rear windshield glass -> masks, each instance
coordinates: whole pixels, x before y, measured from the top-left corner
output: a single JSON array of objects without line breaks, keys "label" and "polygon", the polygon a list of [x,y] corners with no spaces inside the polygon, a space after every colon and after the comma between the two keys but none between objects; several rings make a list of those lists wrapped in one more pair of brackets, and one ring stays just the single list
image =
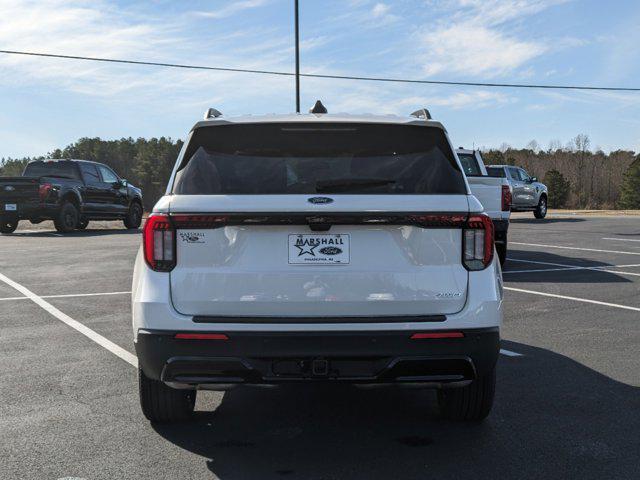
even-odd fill
[{"label": "rear windshield glass", "polygon": [[23,176],[37,177],[46,176],[52,176],[65,178],[78,179],[78,175],[77,170],[74,164],[68,161],[58,162],[37,161],[28,164],[24,171]]},{"label": "rear windshield glass", "polygon": [[304,194],[327,193],[366,194],[466,194],[464,179],[443,131],[437,128],[403,125],[359,124],[272,123],[260,124],[226,125],[200,128],[194,131],[175,179],[172,193],[181,194]]},{"label": "rear windshield glass", "polygon": [[505,178],[505,173],[504,168],[500,167],[486,167],[488,175],[488,176],[495,177]]},{"label": "rear windshield glass", "polygon": [[481,176],[482,174],[481,170],[475,157],[473,154],[458,153],[458,157],[464,171],[467,176]]}]

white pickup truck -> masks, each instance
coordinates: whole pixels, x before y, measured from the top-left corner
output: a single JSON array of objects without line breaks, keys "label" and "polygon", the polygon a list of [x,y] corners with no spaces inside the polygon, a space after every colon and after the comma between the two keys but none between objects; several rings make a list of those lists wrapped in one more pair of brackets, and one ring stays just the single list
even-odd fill
[{"label": "white pickup truck", "polygon": [[511,187],[507,179],[488,175],[486,168],[479,150],[470,150],[458,148],[456,152],[462,166],[472,193],[482,203],[486,214],[493,220],[495,232],[495,246],[501,265],[505,263],[507,250],[507,235],[509,224],[512,199]]}]

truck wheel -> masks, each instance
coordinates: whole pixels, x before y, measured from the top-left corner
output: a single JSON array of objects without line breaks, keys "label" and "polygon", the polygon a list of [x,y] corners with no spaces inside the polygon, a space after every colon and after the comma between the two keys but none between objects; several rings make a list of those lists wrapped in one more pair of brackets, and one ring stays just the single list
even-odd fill
[{"label": "truck wheel", "polygon": [[545,218],[545,217],[547,213],[547,199],[545,196],[541,196],[538,205],[534,211],[534,214],[535,218],[541,219]]},{"label": "truck wheel", "polygon": [[83,218],[81,218],[78,222],[76,226],[76,229],[79,230],[84,230],[87,228],[89,221]]},{"label": "truck wheel", "polygon": [[186,420],[192,415],[194,409],[197,391],[195,390],[186,390],[174,389],[165,385],[163,382],[150,379],[145,375],[140,367],[138,371],[140,404],[144,415],[150,421],[154,423],[171,423]]},{"label": "truck wheel", "polygon": [[142,220],[142,209],[140,205],[136,201],[130,205],[129,211],[123,222],[124,222],[124,226],[128,229],[135,229],[139,228]]},{"label": "truck wheel", "polygon": [[444,417],[451,420],[464,421],[480,421],[487,417],[491,410],[494,398],[496,378],[495,365],[490,372],[483,376],[479,377],[470,384],[464,387],[459,388],[443,389],[438,391],[438,403]]},{"label": "truck wheel", "polygon": [[6,234],[8,233],[12,233],[16,230],[18,225],[18,221],[16,220],[0,220],[0,233]]},{"label": "truck wheel", "polygon": [[507,246],[506,242],[504,243],[496,243],[495,246],[496,250],[500,263],[501,267],[505,265],[507,253]]},{"label": "truck wheel", "polygon": [[59,213],[57,218],[54,221],[54,225],[57,231],[64,233],[70,232],[74,230],[77,226],[79,221],[79,214],[77,209],[73,203],[69,202],[65,202],[62,206]]}]

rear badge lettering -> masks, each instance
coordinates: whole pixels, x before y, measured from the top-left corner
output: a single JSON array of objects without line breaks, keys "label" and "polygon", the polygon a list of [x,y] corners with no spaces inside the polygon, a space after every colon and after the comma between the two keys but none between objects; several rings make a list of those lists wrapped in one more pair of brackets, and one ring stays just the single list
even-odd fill
[{"label": "rear badge lettering", "polygon": [[183,242],[188,243],[205,243],[205,232],[178,232]]},{"label": "rear badge lettering", "polygon": [[314,264],[318,265],[341,264],[348,264],[350,261],[350,236],[347,234],[302,234],[298,235],[289,235],[288,240],[288,252],[289,264]]},{"label": "rear badge lettering", "polygon": [[463,295],[459,292],[442,292],[435,294],[436,298],[444,299],[457,298],[461,297]]}]

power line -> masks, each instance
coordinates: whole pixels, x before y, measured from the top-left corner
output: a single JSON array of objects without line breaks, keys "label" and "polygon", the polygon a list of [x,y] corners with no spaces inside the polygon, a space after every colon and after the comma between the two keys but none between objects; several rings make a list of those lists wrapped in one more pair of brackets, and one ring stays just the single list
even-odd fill
[{"label": "power line", "polygon": [[[327,79],[362,81],[378,82],[462,86],[492,87],[501,88],[557,89],[566,90],[607,91],[640,92],[640,88],[624,87],[605,87],[570,85],[528,84],[444,81],[362,76],[354,76],[322,74],[300,73],[300,77]],[[0,53],[15,55],[55,58],[112,63],[191,69],[227,72],[285,76],[295,76],[296,74],[292,72],[208,66],[131,60],[56,54],[8,50],[0,50]]]}]

